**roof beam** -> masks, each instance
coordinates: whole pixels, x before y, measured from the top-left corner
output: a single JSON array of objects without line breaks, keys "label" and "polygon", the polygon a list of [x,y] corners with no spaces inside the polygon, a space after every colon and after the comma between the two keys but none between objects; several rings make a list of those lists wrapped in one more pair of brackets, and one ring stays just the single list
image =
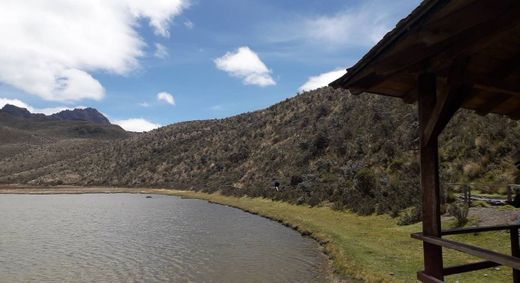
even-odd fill
[{"label": "roof beam", "polygon": [[498,80],[486,77],[478,77],[474,79],[475,84],[474,85],[475,88],[491,92],[495,92],[499,93],[506,94],[520,98],[520,86],[516,83],[510,83],[503,80]]},{"label": "roof beam", "polygon": [[486,103],[486,105],[481,105],[477,111],[476,110],[477,114],[484,116],[492,112],[496,108],[510,100],[512,98],[510,95],[498,94],[496,98],[495,98],[493,102]]},{"label": "roof beam", "polygon": [[469,58],[459,58],[454,64],[450,72],[450,75],[448,79],[448,89],[438,90],[437,93],[435,104],[423,132],[423,139],[428,145],[432,140],[436,139],[456,112],[462,105],[466,99],[472,94],[472,88],[471,84],[466,76],[466,67],[469,61]]}]

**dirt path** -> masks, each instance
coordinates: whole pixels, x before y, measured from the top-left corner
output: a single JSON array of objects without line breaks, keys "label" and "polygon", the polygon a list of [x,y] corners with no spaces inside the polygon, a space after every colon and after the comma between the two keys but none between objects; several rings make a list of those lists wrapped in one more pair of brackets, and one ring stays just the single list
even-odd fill
[{"label": "dirt path", "polygon": [[468,217],[478,219],[480,220],[479,225],[482,226],[503,225],[506,224],[518,224],[520,215],[520,209],[515,208],[505,207],[497,206],[499,207],[474,207],[470,209]]}]

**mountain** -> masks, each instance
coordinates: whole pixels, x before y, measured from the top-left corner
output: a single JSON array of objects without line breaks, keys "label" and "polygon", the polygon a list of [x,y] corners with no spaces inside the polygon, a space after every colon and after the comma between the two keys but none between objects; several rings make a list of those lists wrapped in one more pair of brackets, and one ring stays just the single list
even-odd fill
[{"label": "mountain", "polygon": [[74,120],[92,122],[90,123],[109,125],[110,121],[102,114],[93,108],[87,108],[83,109],[65,110],[55,114],[49,116],[58,120]]},{"label": "mountain", "polygon": [[[116,125],[106,124],[96,113],[100,115],[98,111],[87,111],[93,115],[85,115],[82,119],[97,119],[103,123],[72,119],[76,116],[67,116],[72,118],[66,120],[51,116],[30,113],[27,109],[6,104],[0,111],[0,165],[0,177],[37,168],[44,168],[48,165],[73,159],[104,147],[112,142],[127,138],[131,135]],[[79,114],[84,112],[80,109]]]},{"label": "mountain", "polygon": [[[96,185],[107,186],[159,186],[221,192],[226,194],[260,196],[300,203],[329,203],[339,209],[348,209],[364,214],[376,212],[396,215],[403,209],[419,202],[418,124],[416,108],[399,100],[366,94],[354,96],[342,91],[323,88],[318,90],[301,94],[263,110],[218,120],[183,122],[114,142],[77,157],[22,171],[18,167],[26,168],[31,159],[14,163],[0,161],[0,182],[8,183]],[[520,179],[510,157],[511,153],[520,145],[520,123],[497,115],[479,116],[472,112],[461,110],[448,125],[440,141],[441,176],[444,189],[451,183],[511,183]],[[273,188],[275,183],[280,183],[279,191]]]},{"label": "mountain", "polygon": [[94,124],[111,125],[110,121],[102,114],[93,108],[66,110],[48,116],[43,114],[34,114],[29,111],[25,108],[23,108],[8,104],[6,104],[1,110],[0,108],[0,113],[5,113],[15,117],[27,119],[54,120],[82,121],[89,122]]},{"label": "mountain", "polygon": [[46,115],[40,114],[33,114],[30,112],[25,108],[21,108],[13,105],[7,104],[1,109],[0,108],[0,112],[3,112],[15,117],[28,119],[31,118],[38,118],[43,117]]}]

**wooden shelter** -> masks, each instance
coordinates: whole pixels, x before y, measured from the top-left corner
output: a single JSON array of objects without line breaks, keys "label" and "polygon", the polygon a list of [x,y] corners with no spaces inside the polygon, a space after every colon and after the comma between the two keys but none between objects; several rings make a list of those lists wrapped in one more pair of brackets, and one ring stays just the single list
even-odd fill
[{"label": "wooden shelter", "polygon": [[[424,257],[424,270],[418,273],[418,278],[424,282],[443,282],[444,276],[502,265],[512,267],[514,282],[520,282],[520,261],[518,225],[472,228],[445,231],[441,231],[440,212],[438,150],[438,136],[459,108],[471,109],[482,115],[493,113],[503,114],[513,119],[520,119],[520,39],[520,0],[426,0],[404,19],[342,77],[331,83],[332,87],[349,89],[352,94],[371,93],[401,98],[407,103],[418,102],[421,147],[420,151],[422,200],[423,204],[423,231],[411,236],[423,241]],[[443,239],[443,235],[489,231],[510,230],[512,255],[506,255],[455,241]],[[449,267],[443,265],[442,248],[453,249],[484,259],[480,262]]]}]

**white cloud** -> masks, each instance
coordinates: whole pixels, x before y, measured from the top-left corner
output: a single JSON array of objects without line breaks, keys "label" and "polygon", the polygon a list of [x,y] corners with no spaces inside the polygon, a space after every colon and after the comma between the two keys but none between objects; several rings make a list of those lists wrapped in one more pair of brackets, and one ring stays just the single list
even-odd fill
[{"label": "white cloud", "polygon": [[150,104],[147,102],[142,102],[137,104],[140,106],[145,107],[150,107]]},{"label": "white cloud", "polygon": [[244,84],[249,85],[267,86],[277,84],[271,76],[271,72],[261,60],[257,54],[248,47],[244,46],[239,48],[234,52],[228,52],[223,56],[214,60],[217,68],[226,72],[235,77],[242,79]]},{"label": "white cloud", "polygon": [[[139,18],[149,18],[149,25],[153,28],[156,35],[167,37],[169,36],[168,27],[172,18],[180,14],[185,9],[189,7],[191,1],[183,0],[154,0],[152,1],[148,0],[113,0],[111,1],[122,2],[123,6],[128,6],[134,17]],[[102,3],[108,0],[100,1]],[[85,0],[90,1],[92,0]]]},{"label": "white cloud", "polygon": [[112,123],[120,126],[127,131],[138,132],[143,132],[150,131],[157,128],[161,127],[161,125],[159,124],[154,123],[142,118],[133,118],[129,119],[112,121],[114,122]]},{"label": "white cloud", "polygon": [[270,40],[278,42],[285,42],[302,41],[321,48],[332,49],[330,48],[360,47],[358,46],[368,47],[372,46],[376,43],[389,31],[397,24],[398,20],[407,15],[412,9],[416,7],[419,1],[415,0],[388,1],[386,0],[366,0],[364,1],[357,1],[358,4],[353,3],[346,8],[339,11],[333,14],[323,14],[319,15],[294,17],[282,22],[271,24],[269,36]]},{"label": "white cloud", "polygon": [[346,72],[345,68],[341,69],[340,69],[320,74],[316,76],[313,76],[309,77],[307,81],[299,88],[299,92],[301,92],[313,90],[322,87],[326,86],[333,81],[344,75]]},{"label": "white cloud", "polygon": [[168,27],[170,20],[188,6],[188,0],[45,0],[34,1],[2,0],[0,4],[0,82],[4,83],[47,100],[56,101],[78,101],[84,99],[100,100],[106,94],[100,82],[90,74],[94,71],[105,71],[117,74],[126,74],[139,66],[138,59],[143,56],[143,50],[146,44],[136,30],[140,19],[147,20],[157,35],[168,36]]},{"label": "white cloud", "polygon": [[157,94],[157,100],[166,102],[167,103],[171,105],[175,105],[175,101],[173,95],[167,92],[161,92]]},{"label": "white cloud", "polygon": [[192,21],[188,20],[184,22],[185,27],[187,27],[189,29],[193,29],[194,25],[194,23]]},{"label": "white cloud", "polygon": [[154,55],[155,57],[163,59],[168,57],[169,56],[168,49],[163,45],[159,43],[155,43],[155,47],[156,49],[154,53]]},{"label": "white cloud", "polygon": [[0,109],[4,107],[7,104],[13,105],[22,108],[26,108],[29,112],[34,113],[42,113],[46,115],[49,115],[57,113],[66,110],[70,110],[84,108],[86,108],[82,106],[70,107],[59,106],[61,107],[36,108],[30,105],[18,99],[17,99],[0,98]]}]

